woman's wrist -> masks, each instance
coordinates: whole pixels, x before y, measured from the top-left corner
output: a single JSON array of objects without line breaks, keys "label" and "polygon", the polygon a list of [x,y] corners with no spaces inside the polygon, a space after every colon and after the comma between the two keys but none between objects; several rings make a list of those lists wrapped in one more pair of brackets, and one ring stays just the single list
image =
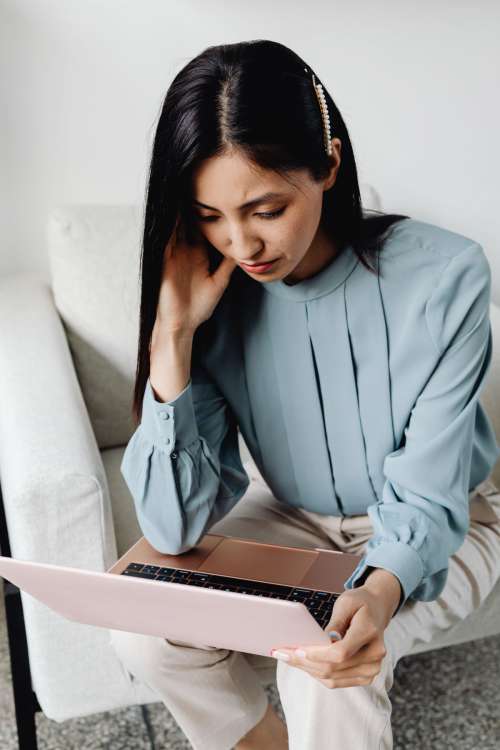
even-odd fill
[{"label": "woman's wrist", "polygon": [[369,573],[365,580],[363,585],[367,588],[373,591],[387,603],[388,617],[389,622],[400,603],[403,592],[399,579],[391,572],[381,568],[373,568]]}]

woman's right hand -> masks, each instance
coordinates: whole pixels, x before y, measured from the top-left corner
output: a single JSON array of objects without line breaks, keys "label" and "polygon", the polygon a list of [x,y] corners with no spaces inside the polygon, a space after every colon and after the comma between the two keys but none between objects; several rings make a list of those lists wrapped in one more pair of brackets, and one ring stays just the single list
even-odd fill
[{"label": "woman's right hand", "polygon": [[209,270],[209,258],[204,239],[200,232],[194,243],[188,244],[178,216],[172,235],[165,249],[163,264],[162,278],[153,337],[162,337],[174,333],[193,335],[200,324],[210,318],[230,280],[232,274],[237,264],[233,259],[225,257],[212,275]]}]

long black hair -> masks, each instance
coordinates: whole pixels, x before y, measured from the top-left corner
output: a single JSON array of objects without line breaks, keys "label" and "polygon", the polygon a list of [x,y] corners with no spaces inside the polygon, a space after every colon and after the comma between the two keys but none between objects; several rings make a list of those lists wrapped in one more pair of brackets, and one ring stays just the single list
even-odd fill
[{"label": "long black hair", "polygon": [[[150,371],[150,348],[161,284],[164,252],[179,214],[187,234],[193,219],[191,202],[193,172],[203,160],[236,148],[251,162],[263,169],[273,170],[286,179],[295,171],[306,169],[315,182],[326,178],[331,168],[331,160],[324,148],[323,122],[311,75],[322,84],[331,124],[331,135],[341,139],[341,162],[334,186],[323,193],[321,224],[340,250],[350,243],[367,271],[375,273],[374,258],[390,226],[395,222],[410,217],[394,214],[363,213],[356,166],[351,142],[342,116],[319,76],[297,54],[281,43],[267,40],[254,40],[208,47],[190,61],[177,73],[164,98],[154,138],[145,206],[140,275],[141,279],[138,354],[132,410],[136,425],[141,420],[144,391]],[[207,242],[211,273],[224,257]],[[193,358],[200,338],[209,331],[209,319],[197,329],[193,346]],[[237,267],[232,275],[226,292],[246,275]]]}]

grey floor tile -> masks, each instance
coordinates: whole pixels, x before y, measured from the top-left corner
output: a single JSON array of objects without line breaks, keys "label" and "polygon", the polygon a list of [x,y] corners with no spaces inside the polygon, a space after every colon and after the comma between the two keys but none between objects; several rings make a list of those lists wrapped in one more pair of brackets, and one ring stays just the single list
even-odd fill
[{"label": "grey floor tile", "polygon": [[395,750],[495,750],[500,749],[500,635],[459,645],[402,658],[397,665],[394,684],[390,694],[393,707],[392,721]]},{"label": "grey floor tile", "polygon": [[39,750],[152,750],[139,706],[134,706],[127,708],[86,717],[68,720],[60,723],[49,720],[41,715],[37,715],[37,732],[39,739]]}]

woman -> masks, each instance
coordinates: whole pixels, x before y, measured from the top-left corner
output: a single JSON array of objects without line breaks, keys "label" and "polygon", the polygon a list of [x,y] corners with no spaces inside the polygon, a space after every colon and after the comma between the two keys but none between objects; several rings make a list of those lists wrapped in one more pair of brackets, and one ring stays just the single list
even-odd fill
[{"label": "woman", "polygon": [[[392,747],[389,692],[397,660],[416,644],[457,623],[482,603],[498,579],[500,552],[500,494],[490,477],[500,451],[479,397],[491,361],[490,268],[481,246],[473,240],[434,225],[398,215],[371,215],[362,211],[353,149],[341,114],[313,71],[300,57],[281,44],[262,40],[207,48],[179,72],[166,94],[154,142],[145,214],[139,349],[133,407],[137,428],[127,446],[120,469],[130,489],[143,535],[161,552],[175,555],[193,547],[207,531],[287,544],[364,553],[336,603],[327,630],[335,632],[329,647],[305,647],[300,655],[288,648],[264,658],[205,645],[201,616],[199,644],[114,631],[111,641],[130,672],[156,690],[196,750],[283,748],[320,750],[338,747],[360,750]],[[258,674],[274,664],[287,727],[271,709]],[[239,428],[253,459],[243,466],[237,443]]]}]

